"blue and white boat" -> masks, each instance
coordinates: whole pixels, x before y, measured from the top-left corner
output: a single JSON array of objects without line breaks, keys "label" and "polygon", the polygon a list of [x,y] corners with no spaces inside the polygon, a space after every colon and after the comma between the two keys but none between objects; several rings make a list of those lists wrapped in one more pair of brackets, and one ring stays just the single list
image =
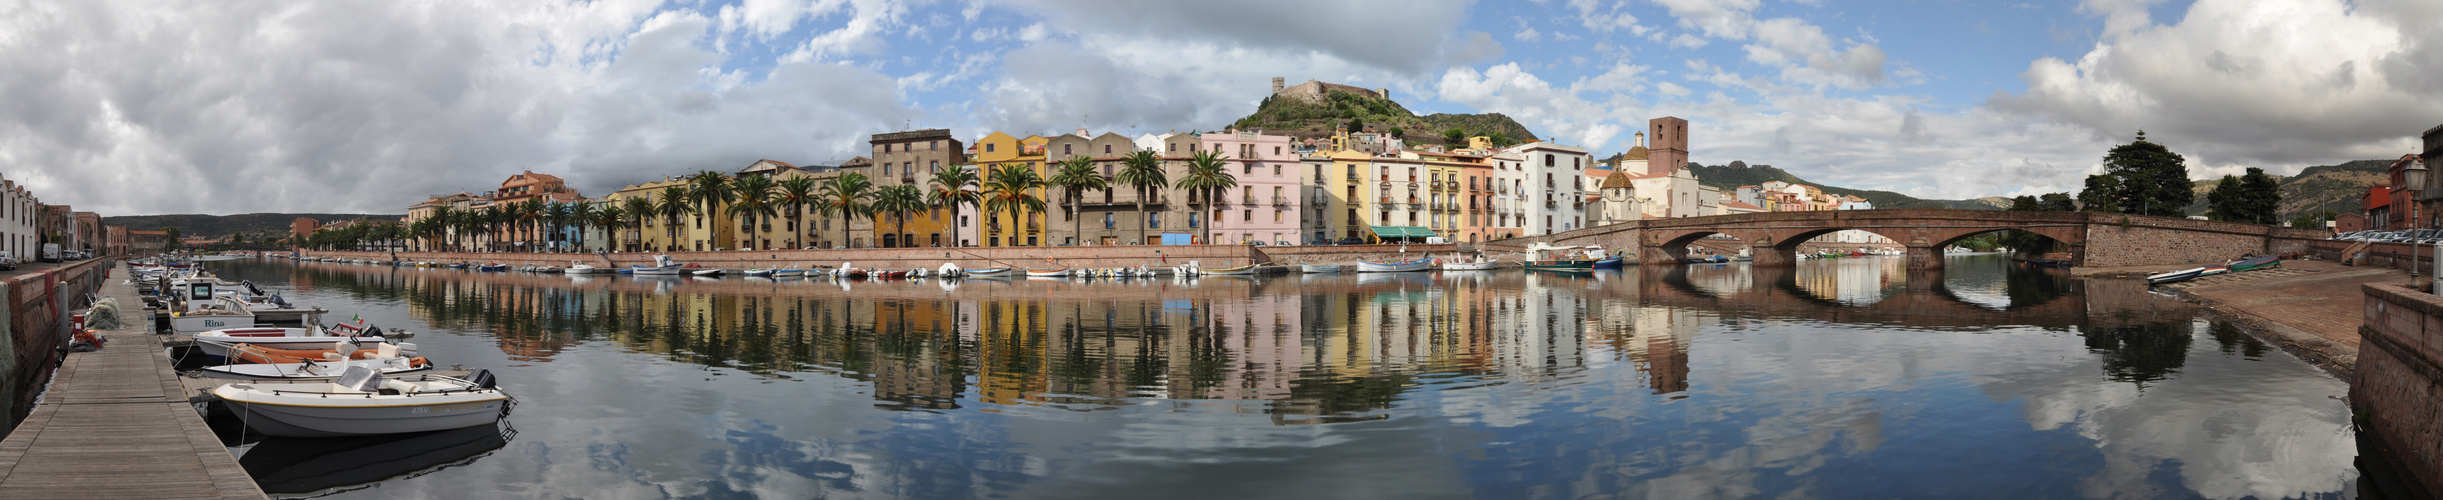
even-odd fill
[{"label": "blue and white boat", "polygon": [[672,260],[666,255],[655,255],[654,260],[656,264],[652,266],[638,265],[630,265],[629,274],[642,275],[680,275],[683,265]]}]

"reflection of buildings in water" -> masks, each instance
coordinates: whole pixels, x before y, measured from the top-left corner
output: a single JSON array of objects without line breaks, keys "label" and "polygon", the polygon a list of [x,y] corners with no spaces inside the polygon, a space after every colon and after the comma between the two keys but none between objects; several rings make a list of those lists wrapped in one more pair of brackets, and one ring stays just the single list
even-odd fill
[{"label": "reflection of buildings in water", "polygon": [[1877,302],[1893,293],[1899,293],[1906,284],[1905,259],[1882,257],[1860,257],[1854,258],[1825,259],[1806,261],[1798,268],[1796,278],[1799,287],[1817,297],[1835,301],[1845,305],[1861,305]]},{"label": "reflection of buildings in water", "polygon": [[1496,320],[1495,325],[1516,325],[1512,328],[1495,327],[1494,334],[1506,336],[1493,343],[1495,358],[1506,362],[1502,371],[1527,380],[1539,380],[1562,368],[1576,369],[1585,367],[1583,356],[1584,334],[1588,328],[1590,292],[1583,286],[1594,281],[1589,276],[1539,273],[1529,273],[1526,292],[1510,296],[1517,306],[1510,309],[1515,316],[1507,321]]},{"label": "reflection of buildings in water", "polygon": [[1254,296],[1243,300],[1222,300],[1211,303],[1213,337],[1227,354],[1222,383],[1206,389],[1200,397],[1212,399],[1239,400],[1271,400],[1287,398],[1304,365],[1307,349],[1298,327],[1304,303],[1299,296],[1276,294]]},{"label": "reflection of buildings in water", "polygon": [[1732,264],[1710,264],[1706,265],[1683,265],[1689,283],[1702,292],[1719,297],[1742,293],[1754,289],[1753,275],[1749,272],[1752,266]]}]

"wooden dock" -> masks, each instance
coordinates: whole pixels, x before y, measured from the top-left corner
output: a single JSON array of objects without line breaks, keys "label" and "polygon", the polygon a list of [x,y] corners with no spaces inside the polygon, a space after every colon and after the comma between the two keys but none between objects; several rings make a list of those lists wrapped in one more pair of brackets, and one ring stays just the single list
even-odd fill
[{"label": "wooden dock", "polygon": [[118,298],[128,315],[128,328],[106,332],[107,347],[97,352],[67,354],[38,407],[0,442],[0,498],[267,498],[188,401],[188,395],[158,339],[148,333],[134,289],[115,279],[102,288],[104,295]]}]

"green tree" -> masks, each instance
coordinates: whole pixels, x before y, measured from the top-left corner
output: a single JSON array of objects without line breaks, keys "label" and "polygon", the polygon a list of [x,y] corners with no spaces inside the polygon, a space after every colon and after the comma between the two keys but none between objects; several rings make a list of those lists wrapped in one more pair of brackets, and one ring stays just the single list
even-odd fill
[{"label": "green tree", "polygon": [[1069,215],[1073,222],[1073,232],[1082,242],[1083,238],[1082,226],[1083,218],[1080,214],[1085,192],[1092,190],[1108,190],[1111,183],[1098,172],[1091,158],[1080,155],[1059,163],[1059,169],[1049,181],[1052,186],[1057,186],[1063,191]]},{"label": "green tree", "polygon": [[2042,205],[2035,196],[2025,195],[2021,195],[2012,198],[2012,204],[2006,211],[2044,211]]},{"label": "green tree", "polygon": [[1123,158],[1123,169],[1116,175],[1119,184],[1129,187],[1135,191],[1135,204],[1140,232],[1137,244],[1146,244],[1148,222],[1145,216],[1146,200],[1160,190],[1168,187],[1170,183],[1162,164],[1163,160],[1154,151],[1138,150]]},{"label": "green tree", "polygon": [[2320,229],[2325,227],[2324,222],[2330,220],[2338,214],[2333,210],[2319,210],[2305,213],[2293,218],[2290,222],[2290,226],[2295,228]]},{"label": "green tree", "polygon": [[2118,178],[2104,175],[2091,175],[2085,179],[2084,188],[2078,196],[2078,203],[2084,207],[2084,211],[2114,213],[2121,213],[2117,198],[2120,184]]},{"label": "green tree", "polygon": [[640,196],[632,196],[621,200],[621,208],[630,219],[628,225],[634,233],[632,242],[636,243],[636,249],[640,250],[644,248],[642,232],[642,224],[646,219],[656,216],[656,208],[650,198],[650,193],[645,193]]},{"label": "green tree", "polygon": [[737,179],[732,186],[737,200],[726,213],[740,220],[740,231],[743,242],[734,248],[766,247],[770,245],[758,242],[757,232],[770,232],[770,219],[777,216],[779,212],[773,201],[777,188],[772,179],[764,175],[751,175]]},{"label": "green tree", "polygon": [[848,245],[850,227],[857,218],[871,218],[873,211],[870,203],[874,196],[872,183],[863,173],[849,172],[832,178],[823,186],[819,211],[826,216],[840,216],[843,221],[840,245]]},{"label": "green tree", "polygon": [[1388,132],[1393,137],[1404,138],[1405,130],[1400,127],[1391,127]]},{"label": "green tree", "polygon": [[2246,196],[2240,180],[2236,176],[2224,175],[2207,194],[2209,210],[2206,215],[2210,220],[2221,221],[2237,221],[2242,219],[2249,204],[2241,199]]},{"label": "green tree", "polygon": [[686,248],[679,241],[678,232],[681,218],[693,212],[693,205],[688,202],[690,197],[689,188],[683,185],[673,185],[664,188],[659,199],[655,201],[653,213],[664,216],[669,247],[662,248],[666,251]]},{"label": "green tree", "polygon": [[615,251],[619,246],[619,230],[624,224],[628,217],[625,208],[617,203],[606,202],[599,208],[591,211],[587,224],[601,229],[606,239],[606,249]]},{"label": "green tree", "polygon": [[2242,191],[2245,195],[2243,215],[2247,222],[2270,225],[2279,224],[2278,212],[2280,207],[2281,197],[2278,181],[2259,168],[2250,167],[2246,170],[2246,174],[2240,178]]},{"label": "green tree", "polygon": [[2078,210],[2076,203],[2068,193],[2047,193],[2038,198],[2045,211],[2069,212]]},{"label": "green tree", "polygon": [[818,182],[812,177],[797,176],[779,181],[776,185],[775,203],[786,209],[791,229],[791,248],[801,248],[805,246],[800,236],[808,233],[808,228],[801,226],[802,218],[807,206],[817,203],[819,199]]},{"label": "green tree", "polygon": [[1357,133],[1363,131],[1363,123],[1361,119],[1352,117],[1346,124],[1346,131],[1350,133]]},{"label": "green tree", "polygon": [[1188,172],[1174,187],[1187,190],[1201,197],[1200,211],[1208,216],[1203,226],[1202,242],[1212,244],[1212,226],[1221,218],[1216,208],[1227,190],[1236,187],[1235,177],[1228,171],[1226,158],[1209,150],[1195,152],[1188,161]]},{"label": "green tree", "polygon": [[[2087,189],[2079,195],[2082,200],[2093,199],[2107,200],[2121,213],[2175,217],[2184,216],[2183,209],[2194,200],[2184,158],[2162,145],[2148,141],[2141,130],[2133,142],[2112,148],[2104,159],[2105,172],[2088,178]],[[2098,176],[2111,178],[2111,182],[2099,182]],[[2090,210],[2097,205],[2089,202]]]},{"label": "green tree", "polygon": [[896,225],[894,234],[898,234],[899,238],[894,238],[898,247],[905,248],[915,247],[913,236],[905,233],[904,228],[910,213],[927,210],[929,207],[925,202],[922,190],[912,184],[898,184],[885,187],[876,192],[872,208],[877,213],[891,213]]},{"label": "green tree", "polygon": [[[706,216],[719,217],[723,216],[722,205],[736,201],[738,192],[729,176],[718,172],[706,170],[689,177],[687,184],[694,212],[700,222]],[[712,241],[714,236],[718,235],[718,222],[714,222],[707,230],[707,239],[717,246],[718,241]]]},{"label": "green tree", "polygon": [[[982,195],[976,190],[981,181],[976,171],[966,165],[953,165],[936,173],[928,182],[929,188],[925,198],[928,204],[937,208],[947,209],[953,222],[957,221],[963,213],[962,207],[970,209],[980,207],[982,202]],[[951,246],[962,246],[954,235]]]},{"label": "green tree", "polygon": [[1466,131],[1457,127],[1453,127],[1442,131],[1442,140],[1447,144],[1454,145],[1459,145],[1464,144],[1467,137]]},{"label": "green tree", "polygon": [[1018,246],[1020,229],[1025,213],[1041,211],[1045,207],[1044,199],[1033,193],[1046,184],[1034,170],[1021,165],[1000,165],[993,170],[982,186],[986,212],[1006,212],[1010,214],[1010,227],[1005,233],[1010,235],[1009,246]]}]

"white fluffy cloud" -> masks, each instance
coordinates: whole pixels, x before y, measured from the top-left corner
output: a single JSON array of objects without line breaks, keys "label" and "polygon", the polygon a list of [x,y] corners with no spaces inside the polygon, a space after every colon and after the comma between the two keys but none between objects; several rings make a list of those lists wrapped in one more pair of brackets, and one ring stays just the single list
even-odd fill
[{"label": "white fluffy cloud", "polygon": [[[69,2],[0,7],[0,95],[0,160],[8,176],[31,185],[44,200],[112,214],[277,211],[396,213],[428,193],[480,190],[524,169],[566,173],[589,194],[669,173],[739,167],[765,154],[803,161],[845,157],[861,135],[915,114],[899,103],[893,79],[859,67],[812,62],[782,63],[752,75],[721,71],[725,56],[698,45],[719,20],[638,3],[430,5],[305,3],[120,5],[114,2]],[[742,16],[749,32],[783,28]]]},{"label": "white fluffy cloud", "polygon": [[2432,28],[2437,9],[2434,3],[2410,0],[2359,2],[2357,7],[2334,0],[2200,0],[2174,25],[2149,24],[2141,2],[2090,1],[2087,10],[2107,18],[2107,35],[2075,62],[2051,58],[2034,61],[2023,76],[2028,88],[2019,94],[1997,93],[1990,102],[2000,109],[2082,127],[2114,141],[2124,141],[2139,130],[2204,164],[2200,173],[2217,175],[2247,166],[2273,167],[2333,163],[2354,159],[2387,158],[2414,151],[2414,136],[2443,119],[2443,95],[2431,91],[2443,59],[2443,42]]}]

